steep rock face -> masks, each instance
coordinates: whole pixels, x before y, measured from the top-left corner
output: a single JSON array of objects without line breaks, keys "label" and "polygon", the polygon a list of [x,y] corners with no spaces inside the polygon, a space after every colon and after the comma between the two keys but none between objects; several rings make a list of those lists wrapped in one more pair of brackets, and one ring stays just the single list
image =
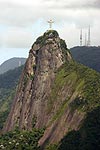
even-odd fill
[{"label": "steep rock face", "polygon": [[95,71],[75,62],[72,58],[68,49],[65,43],[59,36],[57,32],[52,30],[53,31],[47,31],[43,36],[39,37],[33,45],[29,53],[29,56],[25,65],[25,67],[22,73],[13,104],[10,113],[3,129],[3,132],[6,132],[12,130],[17,126],[21,129],[31,130],[34,124],[34,120],[36,120],[35,128],[40,128],[45,127],[45,131],[43,137],[40,139],[39,144],[42,150],[49,144],[53,144],[57,143],[69,132],[73,130],[78,130],[82,124],[87,113],[95,108],[100,105],[100,74]]},{"label": "steep rock face", "polygon": [[39,128],[46,126],[48,124],[49,120],[53,115],[53,113],[46,113],[46,111],[48,103],[49,96],[51,92],[52,87],[55,77],[56,72],[59,67],[66,62],[68,62],[72,61],[72,59],[70,53],[67,48],[65,42],[61,39],[59,37],[58,33],[55,31],[47,31],[43,36],[39,37],[33,45],[29,53],[29,56],[26,62],[25,67],[21,76],[20,80],[15,97],[11,110],[3,130],[5,132],[12,130],[17,126],[21,129],[32,129],[32,121],[35,117],[36,119],[36,127]]},{"label": "steep rock face", "polygon": [[66,134],[70,133],[70,131],[74,130],[78,131],[83,123],[88,112],[91,112],[95,108],[100,107],[100,74],[89,68],[77,63],[73,60],[67,47],[63,39],[61,39],[56,31],[47,31],[43,36],[39,37],[33,45],[29,53],[29,56],[26,63],[19,82],[16,93],[15,97],[10,113],[3,129],[3,133],[14,129],[18,126],[20,130],[24,129],[27,130],[31,130],[34,124],[34,120],[36,120],[35,128],[40,128],[45,127],[45,131],[43,137],[39,140],[39,144],[42,150],[43,150],[50,144],[57,144],[63,139]]},{"label": "steep rock face", "polygon": [[41,145],[42,150],[49,144],[56,144],[67,134],[71,132],[69,131],[76,131],[80,129],[88,112],[90,112],[99,106],[100,106],[100,74],[89,68],[77,63],[73,61],[73,62],[66,63],[59,68],[56,74],[56,75],[49,98],[47,108],[47,112],[50,116],[48,124],[47,124],[45,132],[43,136],[39,141],[39,145]]},{"label": "steep rock face", "polygon": [[13,129],[17,126],[19,126],[21,129],[23,125],[23,128],[25,128],[26,122],[27,116],[28,118],[28,114],[30,107],[30,102],[31,102],[30,98],[32,91],[32,80],[30,79],[33,74],[34,69],[33,71],[32,67],[35,62],[35,58],[32,53],[30,53],[28,58],[24,69],[21,76],[19,84],[17,88],[16,94],[14,99],[10,113],[6,122],[6,124],[4,128],[4,132],[9,131]]}]

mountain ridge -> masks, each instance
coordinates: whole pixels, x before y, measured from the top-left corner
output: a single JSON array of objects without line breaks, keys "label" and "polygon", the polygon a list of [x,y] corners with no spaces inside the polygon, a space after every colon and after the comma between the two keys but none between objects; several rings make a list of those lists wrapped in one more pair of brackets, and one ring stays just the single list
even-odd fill
[{"label": "mountain ridge", "polygon": [[51,30],[46,32],[45,32],[43,36],[39,37],[36,41],[32,46],[31,50],[29,52],[29,56],[27,60],[18,85],[16,94],[12,106],[10,113],[6,122],[3,129],[3,133],[14,130],[16,126],[21,130],[32,130],[33,125],[35,119],[35,128],[45,128],[44,134],[39,141],[39,144],[42,150],[46,148],[49,144],[53,144],[57,143],[58,144],[64,136],[73,130],[78,131],[83,122],[85,118],[87,113],[100,106],[100,74],[93,70],[78,63],[74,61],[70,52],[64,40],[61,39],[57,31]]},{"label": "mountain ridge", "polygon": [[[21,114],[19,114],[20,110],[18,110],[17,110],[18,105],[16,109],[16,104],[18,100],[19,102],[19,96],[21,100],[21,97],[23,100],[23,93],[24,95],[24,101],[29,101],[31,102],[31,99],[29,95],[33,94],[31,95],[34,97],[33,99],[35,99],[35,97],[39,97],[43,95],[42,94],[44,95],[44,92],[45,91],[45,95],[46,94],[45,98],[48,94],[49,90],[47,91],[46,92],[46,87],[44,89],[43,86],[48,86],[47,84],[50,84],[49,86],[51,86],[51,80],[52,82],[54,79],[56,69],[60,67],[62,63],[66,61],[69,61],[71,58],[68,51],[65,49],[64,48],[65,52],[62,52],[61,48],[59,44],[61,43],[65,48],[66,46],[66,45],[63,40],[60,40],[58,33],[55,31],[49,31],[45,33],[44,34],[43,36],[38,38],[32,47],[32,48],[29,53],[29,58],[28,58],[26,63],[25,68],[22,74],[21,81],[18,88],[17,93],[15,97],[15,101],[12,108],[12,111],[9,117],[8,118],[9,121],[7,121],[8,125],[4,128],[8,130],[14,127],[16,123],[16,119],[14,122],[9,119],[13,118],[11,116],[13,113],[13,108],[18,111],[18,117],[18,119]],[[38,117],[37,125],[35,126],[39,127],[40,124],[43,126],[44,125],[39,122],[41,122],[41,117],[39,116],[38,115],[39,108],[37,108],[43,106],[42,105],[41,100],[43,100],[39,98],[40,100],[41,106],[39,106],[37,103],[35,107],[35,104],[31,104],[31,106],[29,106],[28,107],[27,102],[25,102],[24,107],[21,103],[20,109],[24,109],[22,112],[22,115],[25,115],[23,112],[26,113],[25,111],[29,109],[30,116],[29,114],[27,114],[28,120],[25,122],[24,118],[25,116],[22,117],[20,121],[18,121],[20,125],[19,125],[21,129],[24,127],[32,128],[31,125],[32,125],[30,120],[32,120],[32,116],[35,112],[36,110],[37,119]],[[25,95],[25,92],[27,89],[28,87],[28,94]],[[41,91],[42,87],[44,90],[44,91],[43,91]],[[33,75],[34,73],[35,70],[35,76]],[[35,89],[35,94],[33,89]],[[34,100],[32,103],[33,103],[36,101]],[[33,105],[34,108],[31,108],[32,106]],[[65,56],[66,56],[66,60],[65,60]],[[68,58],[69,60],[67,60],[67,56]],[[23,91],[23,87],[24,89],[25,91]],[[20,93],[22,96],[20,97]],[[34,109],[34,112],[30,112],[33,111]],[[51,87],[47,88],[49,89]],[[25,110],[25,106],[26,108],[26,110]],[[42,114],[43,112],[39,114]],[[28,123],[30,123],[30,124],[26,124]],[[39,83],[42,82],[41,84]],[[40,92],[38,93],[39,90]],[[19,104],[20,106],[20,101]],[[37,63],[37,67],[36,65]],[[47,78],[47,82],[46,80]],[[35,85],[34,83],[35,81]]]},{"label": "mountain ridge", "polygon": [[21,72],[22,72],[24,66],[20,66],[22,67],[16,68],[13,70],[8,70],[10,71],[6,72],[5,73],[0,75],[0,130],[2,129],[3,125],[6,120],[11,107],[12,102],[14,98],[15,92],[17,90],[15,90],[19,80]]},{"label": "mountain ridge", "polygon": [[83,64],[84,65],[89,67],[99,72],[100,72],[100,58],[99,60],[100,52],[100,47],[92,46],[88,47],[84,46],[80,47],[81,46],[77,46],[70,49],[70,50],[74,59],[78,62]]},{"label": "mountain ridge", "polygon": [[20,66],[25,64],[26,60],[26,58],[20,57],[14,57],[12,58],[11,58],[7,60],[0,65],[0,74],[2,74],[10,70],[12,70]]}]

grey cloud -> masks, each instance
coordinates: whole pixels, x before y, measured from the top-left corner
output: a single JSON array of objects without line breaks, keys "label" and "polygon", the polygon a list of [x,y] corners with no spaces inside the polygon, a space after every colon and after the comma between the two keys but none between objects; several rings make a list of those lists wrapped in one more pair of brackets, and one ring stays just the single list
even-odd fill
[{"label": "grey cloud", "polygon": [[100,7],[100,0],[83,0],[85,1],[79,0],[69,0],[71,1],[63,0],[58,0],[60,1],[56,0],[45,0],[46,3],[49,2],[47,3],[52,2],[50,6],[48,6],[49,8],[54,9],[55,8],[60,9],[64,8],[62,9],[90,9],[88,8],[92,9],[90,8],[95,9],[99,9]]},{"label": "grey cloud", "polygon": [[[64,0],[48,0],[41,0],[44,2],[43,4],[36,7],[34,5],[30,6],[24,5],[18,3],[10,2],[12,1],[6,2],[0,2],[0,23],[14,26],[23,26],[23,27],[31,25],[39,19],[43,18],[46,19],[50,17],[48,16],[56,18],[58,20],[62,20],[69,16],[72,20],[73,19],[74,11],[75,9],[82,10],[86,10],[88,8],[99,8],[100,4],[99,0],[92,0],[92,2],[89,0],[84,0],[83,2],[79,0],[72,0],[68,1]],[[69,14],[69,12],[67,12],[71,10],[73,14]],[[53,2],[49,5],[49,1]],[[66,10],[66,12],[63,11]],[[61,11],[58,10],[60,9]]]},{"label": "grey cloud", "polygon": [[94,3],[95,7],[100,8],[100,0],[95,0],[95,2]]},{"label": "grey cloud", "polygon": [[6,34],[3,38],[4,44],[5,42],[5,47],[12,48],[22,48],[29,47],[32,41],[32,34],[31,33],[20,28],[14,28],[12,29],[13,28],[9,29],[6,33]]},{"label": "grey cloud", "polygon": [[26,26],[31,24],[35,22],[38,17],[38,14],[36,17],[36,10],[34,10],[30,8],[26,8],[22,7],[24,8],[10,8],[12,9],[6,8],[6,10],[4,12],[0,13],[0,23],[9,25],[12,26],[10,25],[17,26]]},{"label": "grey cloud", "polygon": [[18,3],[16,4],[13,2],[9,1],[5,2],[6,1],[1,1],[0,4],[0,8],[3,9],[10,8],[8,9],[13,8],[17,8],[22,7],[22,5]]},{"label": "grey cloud", "polygon": [[[51,18],[55,20],[56,23],[55,24],[56,27],[59,27],[59,24],[62,24],[62,30],[66,31],[65,30],[63,26],[63,22],[69,26],[75,25],[75,28],[81,28],[79,27],[87,28],[89,24],[93,25],[98,19],[100,16],[99,10],[100,2],[97,0],[83,0],[85,1],[79,0],[68,0],[70,1],[62,0],[51,0],[51,3],[47,0],[37,7],[33,5],[24,5],[24,2],[23,4],[17,3],[12,2],[9,0],[9,2],[3,3],[5,2],[0,3],[0,23],[5,26],[8,26],[12,28],[13,26],[21,28],[24,30],[26,30],[27,26],[29,28],[33,27],[35,29],[34,32],[40,30],[36,25],[39,19],[43,19],[41,27],[43,28],[48,25],[46,25],[46,20],[51,19]],[[30,35],[25,35],[21,34],[23,38],[23,40],[19,40],[18,38],[19,36],[17,32],[12,34],[10,33],[9,32],[8,37],[4,32],[5,37],[6,37],[5,41],[5,45],[9,47],[26,47],[30,46],[30,45],[29,41],[32,41],[32,39]],[[87,13],[88,8],[92,8],[88,11]],[[77,11],[74,10],[77,9]],[[45,0],[40,0],[43,1]]]}]

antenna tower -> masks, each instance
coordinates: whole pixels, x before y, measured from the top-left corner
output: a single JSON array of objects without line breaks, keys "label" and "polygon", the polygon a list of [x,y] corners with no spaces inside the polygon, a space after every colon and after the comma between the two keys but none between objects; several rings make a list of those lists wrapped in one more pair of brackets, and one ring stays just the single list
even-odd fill
[{"label": "antenna tower", "polygon": [[85,46],[87,46],[87,34],[85,32]]},{"label": "antenna tower", "polygon": [[82,46],[82,30],[81,28],[80,35],[80,46]]},{"label": "antenna tower", "polygon": [[88,46],[92,45],[91,44],[90,35],[90,27],[89,25],[88,34]]}]

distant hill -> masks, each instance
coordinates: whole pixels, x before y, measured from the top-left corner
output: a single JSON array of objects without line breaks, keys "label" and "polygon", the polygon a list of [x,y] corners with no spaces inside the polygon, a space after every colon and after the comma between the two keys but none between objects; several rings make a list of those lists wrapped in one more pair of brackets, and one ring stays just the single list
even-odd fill
[{"label": "distant hill", "polygon": [[10,107],[12,103],[14,97],[16,86],[20,77],[20,75],[23,69],[23,64],[22,66],[14,69],[15,70],[10,70],[5,73],[0,75],[0,129],[2,128],[5,121],[7,117],[10,110]]},{"label": "distant hill", "polygon": [[26,58],[21,58],[16,57],[12,58],[6,61],[0,65],[0,74],[2,74],[8,71],[8,70],[12,70],[24,64],[25,64],[26,60]]},{"label": "distant hill", "polygon": [[74,47],[70,49],[72,54],[73,58],[80,63],[81,63],[91,68],[96,70],[96,71],[100,72],[100,47],[87,47],[85,46],[81,47],[77,46],[79,47]]}]

